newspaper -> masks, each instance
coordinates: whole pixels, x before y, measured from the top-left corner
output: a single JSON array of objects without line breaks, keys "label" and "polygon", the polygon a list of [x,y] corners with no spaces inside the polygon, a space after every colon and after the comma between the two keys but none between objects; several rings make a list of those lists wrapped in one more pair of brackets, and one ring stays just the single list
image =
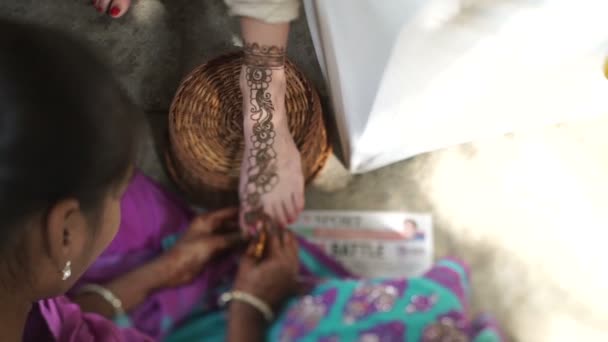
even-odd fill
[{"label": "newspaper", "polygon": [[355,274],[367,277],[407,277],[420,275],[431,267],[433,260],[433,243],[432,218],[430,214],[398,212],[344,211],[304,211],[300,216],[297,222],[290,226],[293,230],[306,237],[342,263],[346,267]]}]

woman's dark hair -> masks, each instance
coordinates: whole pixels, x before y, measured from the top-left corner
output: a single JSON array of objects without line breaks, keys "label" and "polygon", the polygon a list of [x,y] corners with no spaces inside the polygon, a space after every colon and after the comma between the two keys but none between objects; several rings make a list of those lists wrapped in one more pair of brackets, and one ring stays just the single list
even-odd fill
[{"label": "woman's dark hair", "polygon": [[141,115],[125,94],[110,70],[100,62],[93,52],[69,35],[47,28],[0,20],[0,243],[10,239],[18,223],[38,212],[44,211],[59,200],[67,198],[78,198],[84,211],[96,209],[106,194],[126,176],[134,156],[137,126]]}]

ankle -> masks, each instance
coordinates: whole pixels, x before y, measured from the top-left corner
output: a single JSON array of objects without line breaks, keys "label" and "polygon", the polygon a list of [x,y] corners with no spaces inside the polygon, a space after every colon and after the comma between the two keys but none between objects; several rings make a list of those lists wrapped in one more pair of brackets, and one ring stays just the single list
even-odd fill
[{"label": "ankle", "polygon": [[[274,132],[282,132],[289,129],[287,117],[284,110],[280,112],[274,112],[271,120],[273,127]],[[252,134],[254,125],[259,121],[254,120],[248,112],[245,112],[243,118],[243,126],[245,134]]]},{"label": "ankle", "polygon": [[260,108],[259,99],[263,98],[264,104],[268,99],[271,105],[268,110],[264,111],[264,115],[270,114],[274,125],[280,128],[286,124],[287,120],[286,115],[285,99],[286,93],[286,77],[284,68],[258,69],[262,73],[263,81],[251,81],[254,71],[243,65],[240,77],[240,85],[243,98],[243,117],[245,129],[250,130],[257,121],[250,115],[252,108]]},{"label": "ankle", "polygon": [[[266,73],[268,80],[268,91],[272,94],[275,90],[280,89],[286,89],[286,75],[285,68],[273,68],[271,69],[262,69],[262,71]],[[249,96],[251,91],[251,83],[247,81],[247,66],[243,64],[239,78],[239,83],[241,91],[244,96]]]}]

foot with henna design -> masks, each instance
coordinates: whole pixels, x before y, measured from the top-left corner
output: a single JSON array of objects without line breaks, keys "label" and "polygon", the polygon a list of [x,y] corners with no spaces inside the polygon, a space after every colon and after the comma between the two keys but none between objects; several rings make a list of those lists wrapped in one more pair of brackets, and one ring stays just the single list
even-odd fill
[{"label": "foot with henna design", "polygon": [[245,147],[240,179],[241,223],[243,227],[253,227],[269,218],[281,227],[285,227],[296,219],[304,207],[304,182],[299,152],[288,129],[285,104],[286,83],[284,67],[285,52],[283,47],[253,44],[245,44],[245,60],[241,74],[241,87],[243,95],[243,111]]},{"label": "foot with henna design", "polygon": [[119,18],[123,16],[128,10],[131,4],[131,0],[93,0],[92,4],[96,11],[102,14],[105,14],[113,18]]}]

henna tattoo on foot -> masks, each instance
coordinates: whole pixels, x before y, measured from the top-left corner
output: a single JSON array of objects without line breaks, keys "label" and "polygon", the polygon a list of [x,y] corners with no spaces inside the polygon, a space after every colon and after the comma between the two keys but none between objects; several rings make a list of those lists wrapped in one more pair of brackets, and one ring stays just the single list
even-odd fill
[{"label": "henna tattoo on foot", "polygon": [[[242,199],[246,205],[245,220],[246,224],[264,234],[265,230],[272,229],[274,225],[271,219],[264,211],[261,197],[272,190],[280,180],[276,170],[277,164],[276,160],[277,156],[274,146],[275,130],[272,120],[275,109],[271,99],[271,95],[268,91],[273,75],[273,70],[283,69],[285,60],[285,49],[281,47],[260,45],[256,43],[246,43],[244,49],[245,55],[244,59],[245,75],[250,98],[250,108],[248,114],[253,123],[252,134],[250,138],[251,148],[247,151],[248,165],[247,173],[248,179],[242,195]],[[266,240],[262,237],[261,241]]]}]

